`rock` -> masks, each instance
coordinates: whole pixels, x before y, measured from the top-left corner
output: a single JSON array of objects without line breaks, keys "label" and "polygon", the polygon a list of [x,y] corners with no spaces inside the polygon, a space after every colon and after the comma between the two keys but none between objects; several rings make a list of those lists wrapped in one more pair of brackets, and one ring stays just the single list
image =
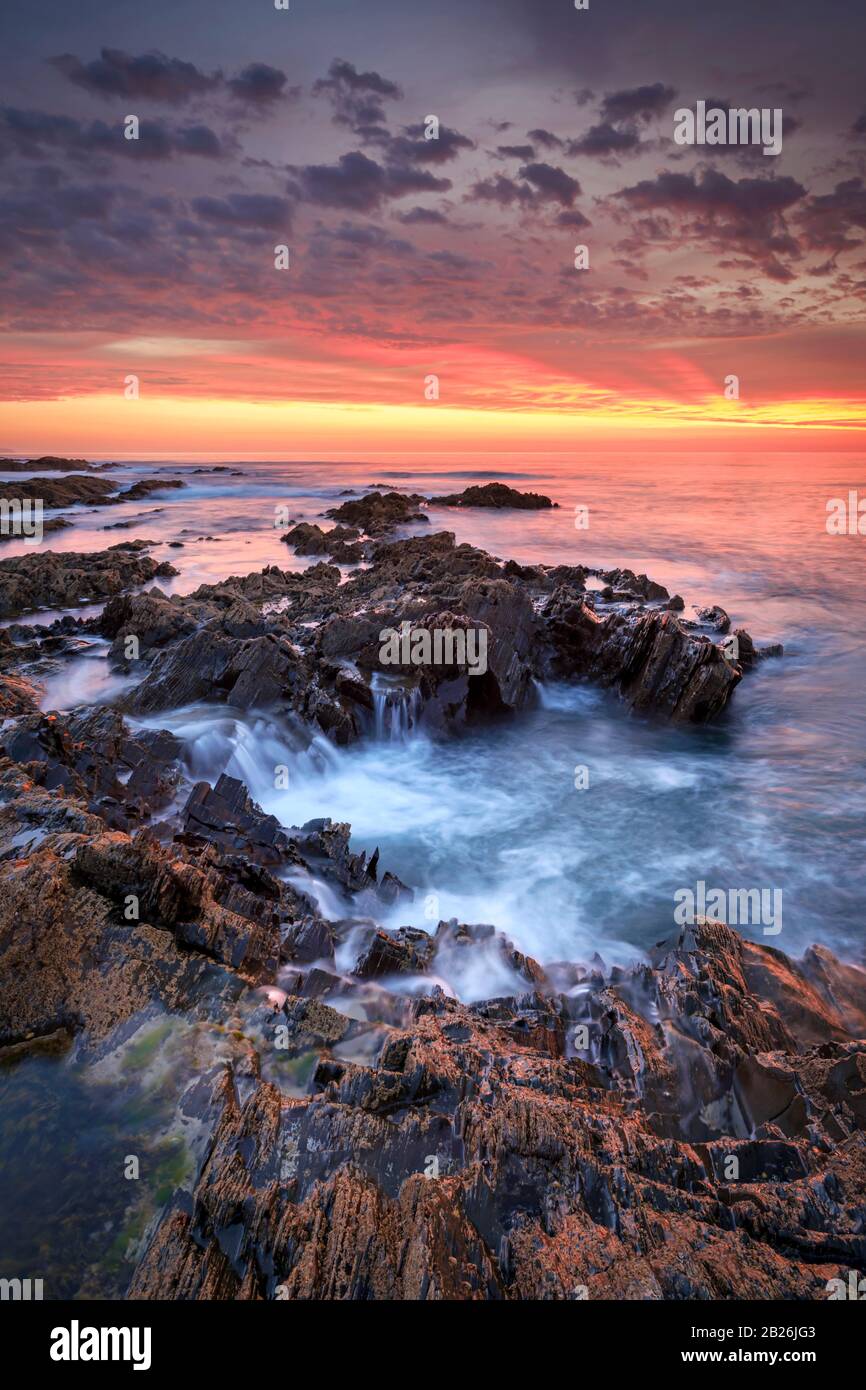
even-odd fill
[{"label": "rock", "polygon": [[72,474],[61,478],[30,478],[7,482],[0,482],[0,500],[21,500],[40,501],[45,508],[104,504],[117,490],[117,484],[111,479],[89,475]]},{"label": "rock", "polygon": [[4,458],[0,460],[0,471],[7,472],[11,471],[15,472],[47,470],[69,472],[92,467],[85,459],[73,459],[51,456],[43,456],[29,460]]},{"label": "rock", "polygon": [[364,548],[358,543],[361,533],[356,528],[338,525],[326,532],[316,525],[309,523],[301,523],[281,536],[281,540],[293,547],[298,554],[306,555],[327,554],[339,563],[358,563],[364,558]]},{"label": "rock", "polygon": [[0,560],[0,617],[12,617],[44,607],[65,607],[84,601],[96,601],[149,581],[156,577],[175,575],[179,572],[167,562],[158,562],[140,551],[143,543],[135,542],[104,551],[84,553],[40,551]]},{"label": "rock", "polygon": [[617,687],[630,706],[641,712],[655,711],[679,721],[704,722],[721,713],[742,675],[741,667],[725,658],[717,646],[688,633],[669,610],[610,612],[601,617],[583,600],[575,601],[569,593],[557,590],[542,611],[553,650],[550,670],[560,678],[587,678]]},{"label": "rock", "polygon": [[427,500],[429,505],[445,506],[503,508],[529,510],[545,509],[559,506],[546,496],[530,492],[523,493],[500,482],[493,482],[483,485],[472,485],[460,493],[431,497]]},{"label": "rock", "polygon": [[731,621],[726,611],[717,605],[697,609],[697,617],[700,622],[714,631],[720,633],[727,633],[730,629]]},{"label": "rock", "polygon": [[405,927],[391,933],[376,928],[364,947],[355,967],[355,973],[362,978],[377,978],[399,973],[408,974],[424,973],[435,953],[436,945],[428,933],[416,928]]},{"label": "rock", "polygon": [[618,568],[613,570],[601,571],[601,577],[612,591],[619,591],[617,597],[633,598],[638,597],[651,601],[666,600],[670,597],[667,589],[648,578],[645,574],[637,575],[629,569]]},{"label": "rock", "polygon": [[416,522],[427,522],[427,517],[418,510],[417,504],[421,499],[415,496],[407,496],[394,492],[380,493],[374,491],[359,499],[347,501],[339,506],[328,510],[325,515],[339,522],[345,522],[370,536],[382,535],[400,525]]},{"label": "rock", "polygon": [[[592,1299],[816,1298],[825,1296],[826,1281],[862,1260],[861,1208],[866,1172],[862,1140],[842,1147],[829,1137],[845,1126],[862,1125],[866,1042],[842,1041],[801,1049],[772,1010],[767,1018],[744,977],[745,944],[728,928],[701,923],[661,949],[655,967],[623,971],[574,998],[538,993],[467,1006],[436,992],[417,1000],[405,1020],[387,1029],[369,1061],[323,1054],[306,1095],[286,1102],[273,1082],[257,1081],[242,1102],[227,1086],[208,1159],[190,1200],[174,1201],[157,1227],[132,1279],[131,1298],[569,1300],[580,1285]],[[339,1015],[308,1016],[309,1002],[295,996],[283,1008],[296,1044],[340,1034]],[[426,933],[372,940],[370,963],[413,969]],[[565,1043],[582,1017],[588,1019],[589,1047],[575,1055]],[[797,990],[797,970],[790,961],[778,977]],[[491,939],[486,930],[466,938],[470,952]],[[223,1252],[231,1228],[232,1260]]]}]

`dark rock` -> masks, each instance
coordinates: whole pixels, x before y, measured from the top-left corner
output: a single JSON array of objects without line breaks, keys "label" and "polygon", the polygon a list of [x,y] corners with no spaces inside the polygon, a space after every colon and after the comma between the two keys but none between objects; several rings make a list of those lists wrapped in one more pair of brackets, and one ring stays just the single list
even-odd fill
[{"label": "dark rock", "polygon": [[523,493],[500,482],[493,482],[483,485],[474,485],[467,488],[461,493],[430,497],[428,501],[429,505],[448,506],[502,508],[529,510],[545,509],[559,506],[546,496],[530,492]]}]

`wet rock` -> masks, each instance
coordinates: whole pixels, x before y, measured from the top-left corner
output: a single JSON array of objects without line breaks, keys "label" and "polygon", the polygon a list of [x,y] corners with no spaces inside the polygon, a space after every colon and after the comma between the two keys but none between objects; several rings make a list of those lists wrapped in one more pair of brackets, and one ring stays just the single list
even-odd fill
[{"label": "wet rock", "polygon": [[35,471],[43,470],[67,472],[73,472],[79,469],[86,469],[91,466],[85,459],[74,459],[52,456],[41,456],[37,458],[26,460],[5,458],[0,460],[0,471],[8,472]]},{"label": "wet rock", "polygon": [[730,629],[731,621],[726,611],[717,605],[697,609],[697,617],[700,622],[714,631],[720,633],[727,633]]},{"label": "wet rock", "polygon": [[360,562],[364,556],[364,547],[358,543],[361,533],[356,527],[337,525],[327,532],[322,530],[318,525],[304,522],[299,524],[282,536],[281,540],[293,547],[299,555],[315,555],[326,554],[339,563],[351,564]]},{"label": "wet rock", "polygon": [[429,505],[448,506],[501,508],[528,510],[546,509],[559,506],[546,496],[530,492],[523,492],[499,482],[493,482],[483,485],[474,485],[465,489],[462,493],[431,497],[428,500]]},{"label": "wet rock", "polygon": [[0,500],[17,500],[40,501],[46,509],[82,505],[103,505],[117,490],[117,484],[111,479],[89,475],[71,474],[60,478],[32,478],[0,482]]},{"label": "wet rock", "polygon": [[374,491],[359,499],[351,500],[327,511],[325,515],[339,522],[344,522],[371,537],[385,534],[398,526],[414,522],[427,522],[427,516],[417,508],[420,498],[392,492],[381,493]]},{"label": "wet rock", "polygon": [[[135,1273],[130,1297],[570,1300],[579,1285],[593,1298],[821,1298],[828,1279],[861,1259],[860,1209],[866,1172],[862,1141],[841,1148],[826,1136],[862,1113],[866,1042],[829,1042],[801,1053],[789,1035],[786,1050],[755,1054],[753,1044],[783,1037],[783,1025],[760,1021],[762,1001],[750,992],[744,973],[745,945],[731,930],[706,923],[662,947],[655,967],[619,972],[619,981],[575,998],[539,993],[467,1006],[436,992],[417,1000],[407,1020],[386,1030],[370,1059],[354,1062],[342,1043],[322,1054],[307,1094],[286,1101],[275,1084],[260,1081],[242,1103],[229,1088],[192,1202],[176,1202],[162,1219]],[[333,1007],[319,1020],[297,996],[284,1005],[302,1044],[341,1032]],[[718,1090],[735,1089],[740,1106],[704,1105],[704,1120],[690,1108],[698,1059]],[[596,998],[588,1030],[598,1039],[582,1057],[565,1044],[586,1000]],[[388,937],[398,974],[425,933]],[[469,951],[489,945],[494,929],[461,930]],[[667,1119],[652,1108],[665,1084],[675,1092]],[[689,1067],[682,1068],[681,1029],[691,1048]],[[625,1002],[629,994],[648,1011],[645,1019]],[[795,969],[785,970],[787,988],[797,988]]]},{"label": "wet rock", "polygon": [[257,863],[275,865],[284,862],[289,850],[289,841],[275,816],[264,814],[252,800],[242,782],[223,773],[213,789],[207,782],[199,782],[193,788],[182,814],[185,833],[200,835],[234,852],[243,854]]},{"label": "wet rock", "polygon": [[166,562],[158,562],[133,543],[98,552],[85,553],[41,551],[0,560],[0,617],[11,617],[40,608],[70,606],[83,601],[96,601],[147,582],[156,577],[175,575],[178,571]]},{"label": "wet rock", "polygon": [[704,722],[721,713],[742,676],[741,667],[726,658],[712,642],[690,635],[670,611],[613,611],[600,616],[584,601],[576,602],[570,594],[556,590],[543,611],[554,652],[550,671],[560,678],[587,678],[617,687],[628,703],[639,712],[656,711],[679,721]]},{"label": "wet rock", "polygon": [[399,973],[419,974],[426,970],[435,953],[436,945],[428,933],[416,928],[405,927],[392,932],[375,930],[363,949],[355,966],[355,973],[362,978],[377,978]]}]

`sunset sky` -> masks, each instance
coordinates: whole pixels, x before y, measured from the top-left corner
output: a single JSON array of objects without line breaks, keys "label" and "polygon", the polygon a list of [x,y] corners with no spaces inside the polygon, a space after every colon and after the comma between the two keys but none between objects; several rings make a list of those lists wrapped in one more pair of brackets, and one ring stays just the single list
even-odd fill
[{"label": "sunset sky", "polygon": [[[864,300],[866,296],[866,12],[861,0],[735,0],[722,6],[688,0],[594,0],[581,12],[568,0],[292,0],[286,12],[266,0],[89,0],[85,6],[46,0],[5,9],[0,24],[0,315],[0,451],[132,454],[412,449],[570,448],[583,442],[713,440],[725,446],[858,449],[864,442]],[[779,158],[750,147],[680,147],[673,142],[674,111],[704,98],[712,106],[781,107],[785,142]],[[291,269],[274,269],[274,246],[289,245]],[[125,116],[141,120],[139,141],[123,139]],[[574,269],[574,246],[589,246],[590,269]],[[727,375],[739,376],[741,400],[724,399]],[[439,377],[440,400],[424,400],[425,377]],[[123,398],[127,375],[139,376],[140,400]],[[440,139],[423,139],[424,119],[438,117]]]}]

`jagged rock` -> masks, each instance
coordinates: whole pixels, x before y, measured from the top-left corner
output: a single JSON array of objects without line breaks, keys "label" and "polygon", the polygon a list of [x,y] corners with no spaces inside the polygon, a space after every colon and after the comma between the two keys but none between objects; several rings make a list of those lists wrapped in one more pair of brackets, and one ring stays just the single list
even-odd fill
[{"label": "jagged rock", "polygon": [[726,658],[715,644],[689,634],[669,610],[596,613],[584,600],[577,601],[566,591],[555,591],[543,612],[554,651],[551,669],[557,676],[590,678],[617,687],[631,706],[639,711],[657,711],[679,721],[704,722],[721,712],[742,675],[741,667]]},{"label": "jagged rock", "polygon": [[99,552],[82,553],[41,551],[0,560],[0,617],[12,617],[41,607],[66,607],[83,601],[95,601],[147,582],[156,577],[176,575],[178,570],[166,562],[158,562],[141,551],[141,546],[133,542]]},{"label": "jagged rock", "polygon": [[355,973],[362,978],[375,978],[400,973],[424,973],[434,955],[436,947],[434,940],[425,931],[415,928],[405,927],[390,933],[377,928],[366,944],[355,966]]},{"label": "jagged rock", "polygon": [[369,536],[381,535],[392,530],[397,526],[412,522],[427,521],[426,515],[417,509],[420,498],[392,492],[381,493],[374,491],[359,499],[351,500],[326,511],[325,515],[339,522],[346,522],[352,527],[356,527]]},{"label": "jagged rock", "polygon": [[723,608],[717,605],[697,609],[697,618],[701,623],[719,633],[726,633],[730,630],[731,622],[730,618]]},{"label": "jagged rock", "polygon": [[470,507],[507,508],[511,509],[534,510],[550,508],[559,506],[546,496],[530,492],[525,493],[499,482],[492,482],[484,485],[474,485],[465,489],[462,493],[431,497],[427,500],[430,505]]},{"label": "jagged rock", "polygon": [[338,525],[325,533],[318,525],[304,522],[297,525],[290,531],[281,536],[281,540],[293,547],[298,554],[305,555],[327,554],[339,563],[358,563],[364,557],[364,548],[359,543],[361,532],[354,527]]},{"label": "jagged rock", "polygon": [[[760,1021],[761,1005],[744,978],[765,950],[714,924],[700,924],[662,948],[655,968],[624,972],[596,991],[598,1009],[586,1011],[586,997],[530,995],[466,1007],[436,991],[416,1002],[407,1023],[387,1030],[370,1064],[334,1056],[319,1062],[308,1095],[288,1100],[269,1082],[258,1082],[242,1103],[228,1085],[221,1092],[222,1113],[191,1201],[178,1199],[166,1212],[137,1268],[131,1298],[512,1299],[590,1299],[809,1298],[823,1296],[827,1280],[862,1261],[861,1210],[866,1164],[862,1132],[866,1042],[828,1042],[803,1050],[788,1036],[787,1049],[755,1053],[753,1044],[782,1037],[781,1021]],[[595,1039],[584,1057],[566,1047],[576,1017],[588,1016]],[[698,1062],[721,1095],[696,1114],[692,1096]],[[797,993],[803,981],[790,961],[779,973],[780,988]],[[331,1016],[309,1022],[309,1039],[340,1030]],[[306,1026],[307,1001],[286,1001],[286,1015]],[[667,1117],[651,1108],[666,1085],[672,1091]],[[485,928],[466,940],[468,951],[491,939]],[[835,1139],[845,1125],[856,1140],[840,1148]],[[646,1008],[644,1018],[624,1001],[629,992]],[[408,942],[392,937],[401,966]],[[684,1067],[682,1028],[694,1055]],[[860,1006],[866,1003],[866,974],[859,972]],[[737,1103],[721,1103],[733,1086]]]},{"label": "jagged rock", "polygon": [[649,579],[645,574],[637,575],[629,569],[618,568],[601,572],[601,577],[612,591],[618,591],[625,596],[633,597],[638,596],[650,601],[668,600],[670,596],[667,588]]}]

